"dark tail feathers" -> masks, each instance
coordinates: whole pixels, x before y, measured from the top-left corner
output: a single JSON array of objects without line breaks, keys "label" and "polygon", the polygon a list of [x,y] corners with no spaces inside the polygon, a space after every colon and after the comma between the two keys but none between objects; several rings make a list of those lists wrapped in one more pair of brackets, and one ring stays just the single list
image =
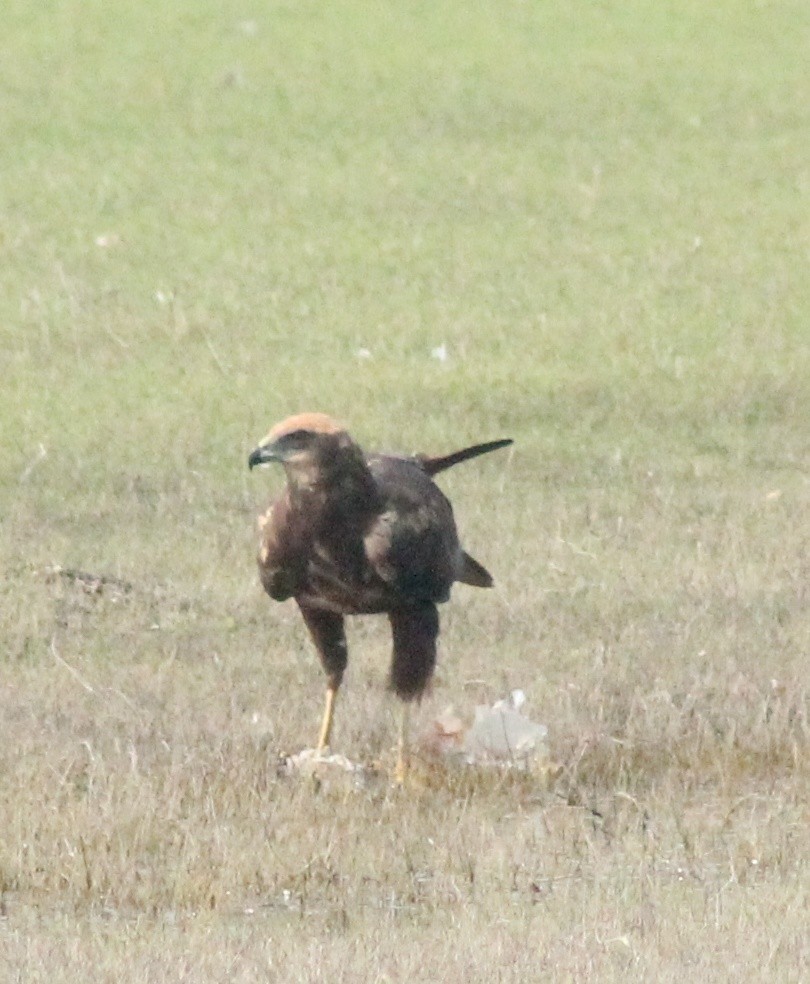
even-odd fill
[{"label": "dark tail feathers", "polygon": [[477,561],[464,551],[462,551],[462,561],[460,571],[457,576],[457,580],[468,585],[484,588],[489,588],[493,586],[493,579],[487,570]]},{"label": "dark tail feathers", "polygon": [[501,439],[471,446],[447,455],[432,457],[420,454],[417,459],[427,474],[433,476],[457,464],[474,457],[508,446],[513,443],[513,439]]}]

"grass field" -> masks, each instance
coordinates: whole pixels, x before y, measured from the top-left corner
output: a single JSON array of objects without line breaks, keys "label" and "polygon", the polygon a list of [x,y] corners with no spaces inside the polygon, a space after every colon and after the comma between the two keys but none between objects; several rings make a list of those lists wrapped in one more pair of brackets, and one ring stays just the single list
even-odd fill
[{"label": "grass field", "polygon": [[[810,8],[799,0],[599,3],[368,3],[50,0],[7,0],[0,37],[0,524],[0,982],[94,982],[347,981],[797,981],[810,966],[810,587]],[[453,500],[465,544],[497,577],[492,593],[459,587],[443,614],[440,666],[421,724],[451,703],[464,715],[520,686],[532,717],[547,724],[557,780],[417,763],[408,789],[286,776],[279,759],[315,741],[323,679],[295,610],[263,597],[254,567],[256,513],[280,486],[281,474],[247,472],[246,455],[273,422],[299,409],[322,409],[344,420],[364,447],[437,452],[508,435],[515,449],[459,468],[441,480]],[[393,762],[394,707],[384,692],[389,642],[386,622],[367,618],[351,625],[351,663],[336,723],[335,747],[360,762]],[[64,574],[78,569],[106,579],[90,583]]]}]

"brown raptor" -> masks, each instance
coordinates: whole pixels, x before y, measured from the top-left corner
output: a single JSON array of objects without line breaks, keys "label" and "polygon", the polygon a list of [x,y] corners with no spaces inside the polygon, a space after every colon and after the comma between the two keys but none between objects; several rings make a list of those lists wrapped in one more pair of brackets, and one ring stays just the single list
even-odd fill
[{"label": "brown raptor", "polygon": [[404,702],[396,777],[402,779],[405,771],[409,703],[421,697],[433,673],[439,627],[437,604],[448,600],[453,582],[489,588],[493,580],[485,569],[460,547],[451,504],[433,481],[433,476],[457,463],[513,443],[510,439],[491,441],[442,456],[401,456],[364,452],[338,423],[322,413],[302,413],[278,423],[249,457],[249,467],[280,461],[286,473],[287,487],[261,519],[260,578],[267,593],[277,601],[295,598],[327,675],[326,704],[317,748],[329,746],[336,695],[347,663],[344,615],[387,613],[393,634],[390,686]]}]

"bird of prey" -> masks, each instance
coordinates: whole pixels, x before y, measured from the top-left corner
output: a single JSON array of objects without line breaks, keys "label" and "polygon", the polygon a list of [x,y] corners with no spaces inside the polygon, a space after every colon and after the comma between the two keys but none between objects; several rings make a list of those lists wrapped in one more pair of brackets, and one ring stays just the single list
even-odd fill
[{"label": "bird of prey", "polygon": [[495,440],[438,457],[364,453],[342,426],[323,413],[302,413],[279,422],[249,457],[249,468],[279,461],[286,472],[286,488],[260,520],[259,573],[264,588],[273,600],[295,599],[316,648],[327,677],[326,703],[317,746],[320,751],[329,746],[336,698],[347,663],[344,615],[386,613],[394,640],[389,685],[403,702],[396,776],[400,782],[405,776],[409,706],[421,697],[433,673],[439,627],[437,604],[447,601],[454,581],[489,588],[493,580],[487,570],[460,547],[451,504],[432,480],[436,474],[464,460],[512,444],[511,439]]}]

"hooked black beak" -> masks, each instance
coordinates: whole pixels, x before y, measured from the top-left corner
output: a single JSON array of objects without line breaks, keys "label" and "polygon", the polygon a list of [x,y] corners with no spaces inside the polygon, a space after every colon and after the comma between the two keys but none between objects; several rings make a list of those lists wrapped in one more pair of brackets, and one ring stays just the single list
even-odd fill
[{"label": "hooked black beak", "polygon": [[253,450],[249,456],[248,461],[249,468],[252,469],[257,466],[281,460],[275,451],[273,445],[261,446]]}]

